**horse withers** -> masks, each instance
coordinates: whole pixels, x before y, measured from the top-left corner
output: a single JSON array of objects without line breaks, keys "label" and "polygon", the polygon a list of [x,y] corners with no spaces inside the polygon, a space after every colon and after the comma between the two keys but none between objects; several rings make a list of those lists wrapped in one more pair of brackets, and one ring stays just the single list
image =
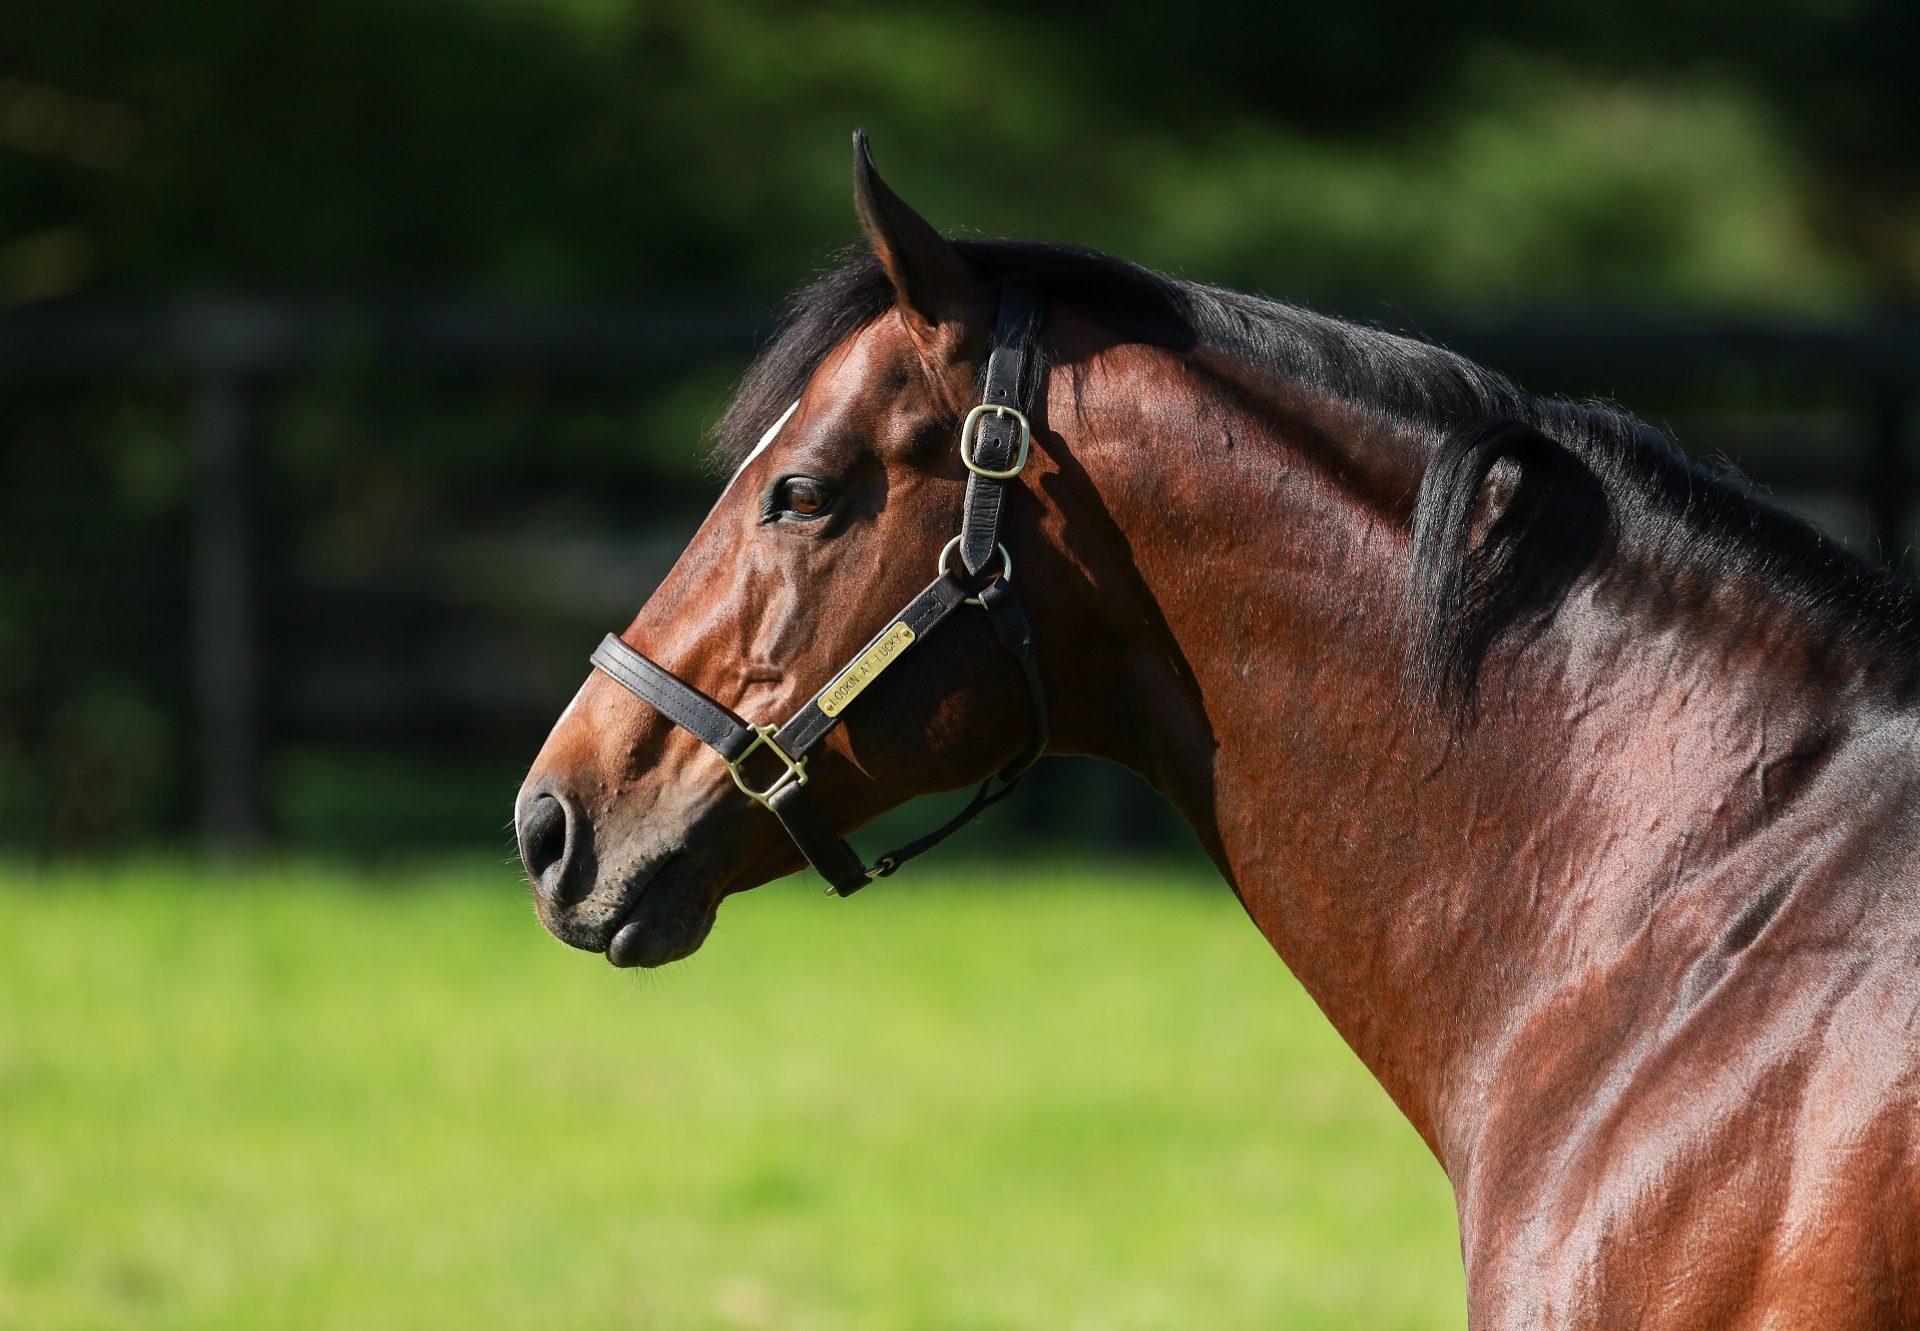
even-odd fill
[{"label": "horse withers", "polygon": [[884,185],[857,135],[854,197],[870,250],[806,288],[715,431],[732,479],[680,559],[563,712],[520,792],[516,820],[540,918],[558,938],[624,965],[661,965],[699,947],[723,899],[813,862],[842,893],[887,874],[947,829],[867,864],[840,837],[917,794],[984,783],[957,823],[998,797],[1038,751],[1096,755],[1138,771],[1180,809],[1260,929],[1434,1150],[1455,1188],[1474,1327],[1920,1327],[1920,1180],[1915,1154],[1920,954],[1915,591],[1682,457],[1650,428],[1602,407],[1539,399],[1445,350],[1061,246],[944,239]]}]

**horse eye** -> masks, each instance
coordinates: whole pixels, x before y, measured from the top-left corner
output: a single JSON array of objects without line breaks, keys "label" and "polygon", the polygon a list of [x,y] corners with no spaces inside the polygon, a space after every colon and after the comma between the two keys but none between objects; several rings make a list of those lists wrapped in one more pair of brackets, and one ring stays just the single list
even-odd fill
[{"label": "horse eye", "polygon": [[781,486],[779,506],[782,510],[793,515],[806,518],[816,517],[825,512],[831,502],[832,494],[826,487],[804,476],[787,479]]}]

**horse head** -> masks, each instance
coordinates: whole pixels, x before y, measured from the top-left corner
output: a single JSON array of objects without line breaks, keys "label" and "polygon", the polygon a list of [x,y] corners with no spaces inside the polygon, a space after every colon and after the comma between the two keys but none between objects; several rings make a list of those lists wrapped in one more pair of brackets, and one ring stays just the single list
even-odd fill
[{"label": "horse head", "polygon": [[[956,788],[1002,771],[1036,744],[1045,716],[1028,705],[1034,658],[1006,652],[973,596],[1006,596],[1014,558],[1030,604],[1060,575],[1042,534],[1037,490],[1010,477],[993,481],[1014,530],[985,543],[986,560],[955,549],[971,473],[955,442],[977,399],[1001,304],[999,287],[892,192],[875,170],[863,136],[855,136],[855,202],[872,258],[825,280],[865,285],[848,300],[822,302],[845,327],[790,329],[750,371],[717,434],[745,456],[685,551],[558,720],[516,799],[517,836],[543,924],[561,940],[627,965],[659,965],[699,947],[723,899],[799,868],[793,816],[769,817],[764,795],[804,781],[805,816],[817,840],[853,828],[919,794]],[[772,724],[808,709],[817,725],[834,729],[801,762],[784,750]],[[676,724],[624,661],[712,722],[721,739]],[[899,612],[931,596],[941,629],[940,650],[917,647]]]}]

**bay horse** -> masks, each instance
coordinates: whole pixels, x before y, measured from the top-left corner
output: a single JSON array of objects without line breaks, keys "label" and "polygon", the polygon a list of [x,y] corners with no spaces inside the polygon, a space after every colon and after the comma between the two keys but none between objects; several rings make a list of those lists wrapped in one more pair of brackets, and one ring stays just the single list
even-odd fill
[{"label": "bay horse", "polygon": [[515,820],[540,919],[559,939],[626,965],[659,966],[699,947],[722,899],[814,862],[844,891],[896,867],[859,860],[839,837],[910,797],[1016,775],[1033,750],[1099,756],[1137,771],[1179,808],[1254,922],[1423,1137],[1454,1186],[1474,1328],[1920,1328],[1920,1162],[1915,1159],[1920,996],[1916,594],[1611,409],[1526,396],[1504,379],[1440,348],[1051,244],[945,239],[884,184],[856,135],[854,195],[867,250],[803,290],[716,429],[716,454],[735,474],[681,557],[559,718],[519,794]]}]

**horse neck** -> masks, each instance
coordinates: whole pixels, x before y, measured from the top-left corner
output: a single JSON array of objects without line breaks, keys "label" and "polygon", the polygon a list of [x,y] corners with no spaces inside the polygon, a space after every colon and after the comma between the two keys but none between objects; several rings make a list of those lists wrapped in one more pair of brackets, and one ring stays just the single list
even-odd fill
[{"label": "horse neck", "polygon": [[[1194,359],[1130,346],[1083,359],[1069,374],[1077,397],[1056,462],[1062,540],[1109,617],[1080,624],[1065,675],[1085,674],[1087,644],[1106,656],[1108,687],[1083,689],[1061,719],[1068,745],[1137,769],[1180,807],[1259,928],[1450,1170],[1471,1145],[1488,1083],[1515,1017],[1567,974],[1566,957],[1626,949],[1644,926],[1652,879],[1675,877],[1674,844],[1701,858],[1764,812],[1764,772],[1832,723],[1762,670],[1728,670],[1730,642],[1771,624],[1776,657],[1811,648],[1812,631],[1759,605],[1727,633],[1647,633],[1621,580],[1587,579],[1548,628],[1481,683],[1488,702],[1472,723],[1404,701],[1396,608],[1407,581],[1409,511],[1429,445],[1413,434],[1289,384],[1251,387]],[[1650,570],[1621,568],[1627,586]]]}]

